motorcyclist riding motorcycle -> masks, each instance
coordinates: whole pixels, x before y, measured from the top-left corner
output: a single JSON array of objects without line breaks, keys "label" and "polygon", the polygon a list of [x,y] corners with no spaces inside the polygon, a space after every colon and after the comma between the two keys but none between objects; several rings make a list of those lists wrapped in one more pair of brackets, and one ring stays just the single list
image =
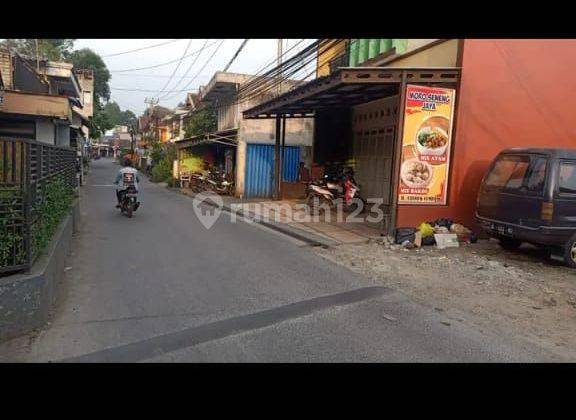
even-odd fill
[{"label": "motorcyclist riding motorcycle", "polygon": [[[123,167],[119,170],[117,174],[115,179],[114,184],[117,185],[116,191],[117,203],[116,208],[120,208],[123,199],[123,195],[126,193],[126,189],[131,185],[126,185],[124,181],[125,177],[125,174],[133,180],[133,185],[137,192],[138,190],[138,184],[140,181],[138,174],[138,170],[132,167],[132,161],[128,158],[123,161]],[[139,206],[139,201],[135,206]]]}]

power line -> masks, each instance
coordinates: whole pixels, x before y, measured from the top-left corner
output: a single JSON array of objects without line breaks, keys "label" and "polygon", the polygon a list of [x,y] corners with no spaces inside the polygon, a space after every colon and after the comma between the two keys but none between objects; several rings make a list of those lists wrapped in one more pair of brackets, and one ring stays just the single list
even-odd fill
[{"label": "power line", "polygon": [[[186,78],[191,78],[190,82],[182,89],[173,89],[165,92],[166,94],[186,92],[190,89],[186,88],[200,75],[191,76],[187,76],[189,71],[200,57],[201,53],[204,49],[214,45],[217,41],[207,46],[208,39],[206,41],[191,65],[181,77],[181,79],[174,87],[180,85],[181,81]],[[110,89],[114,90],[132,92],[139,92],[152,93],[156,92],[155,90],[134,88],[116,87],[111,86]],[[277,59],[276,55],[272,60],[260,68],[255,75],[250,78],[248,82],[252,81],[259,76],[261,72],[275,63]],[[156,75],[126,74],[120,73],[116,76],[144,77],[159,78],[171,78],[167,75]],[[283,58],[287,55],[305,40],[301,39],[288,49],[282,54]],[[165,96],[159,99],[170,99],[175,96],[168,98]]]},{"label": "power line", "polygon": [[167,87],[172,80],[176,72],[180,66],[192,42],[192,39],[190,39],[181,57],[171,75],[163,87],[158,93],[157,95],[159,95],[164,92]]},{"label": "power line", "polygon": [[[313,42],[307,46],[300,52],[284,61],[283,65],[278,65],[261,75],[257,75],[242,86],[236,94],[235,100],[229,101],[224,100],[217,108],[228,105],[242,104],[276,89],[279,85],[304,69],[319,56],[342,40],[334,40],[324,45],[320,45],[320,41]],[[281,56],[283,56],[303,41],[300,41],[294,45]],[[263,67],[263,69],[277,61],[277,55],[271,63]],[[307,74],[304,78],[305,79],[317,70],[315,68],[311,73]],[[173,95],[164,99],[171,99],[177,95]],[[281,77],[277,76],[281,73]],[[190,85],[190,82],[186,87]],[[188,89],[182,90],[187,91]]]},{"label": "power line", "polygon": [[[173,90],[183,82],[184,77],[188,75],[188,74],[194,66],[199,58],[206,47],[208,40],[206,40],[201,48],[201,53],[198,54],[188,68],[184,74],[180,79],[176,85],[174,85]],[[164,97],[169,96],[166,94],[162,96]],[[194,77],[191,79],[194,80]]]},{"label": "power line", "polygon": [[[108,70],[112,73],[121,73],[126,72],[143,70],[148,69],[160,67],[174,63],[179,61],[181,59],[176,59],[170,61],[150,66],[138,68],[129,69],[117,70]],[[183,57],[183,58],[187,58],[200,53],[203,51],[201,50],[197,50]],[[215,45],[220,40],[217,40],[212,43],[209,46]]]},{"label": "power line", "polygon": [[[152,93],[156,93],[159,91],[156,89],[151,89],[131,88],[119,87],[111,86],[110,89],[113,90],[131,92],[143,92]],[[163,93],[178,93],[187,92],[190,90],[188,89],[178,89],[174,90],[168,90]],[[207,76],[209,75],[205,75],[203,76]]]},{"label": "power line", "polygon": [[237,57],[238,55],[242,50],[246,44],[248,40],[249,39],[245,39],[240,46],[230,61],[225,67],[223,71],[224,72],[226,72],[231,65]]},{"label": "power line", "polygon": [[105,55],[100,56],[104,58],[112,57],[126,54],[140,51],[157,47],[170,44],[176,42],[183,40],[181,39],[174,39],[176,40],[171,40],[169,41],[156,44],[131,50],[126,51],[122,52]]},{"label": "power line", "polygon": [[[120,73],[114,76],[120,76],[139,77],[158,78],[170,78],[170,76],[168,75],[153,75],[133,74],[128,74]],[[180,76],[182,79],[186,78],[190,78],[193,76],[186,76],[185,74],[182,76]],[[178,76],[174,76],[177,77],[179,77]]]},{"label": "power line", "polygon": [[[269,62],[259,69],[257,74],[253,75],[248,81],[249,82],[260,76],[258,74],[268,67],[273,64],[278,60],[276,55],[273,60]],[[293,49],[304,41],[303,38],[294,45],[285,51],[282,55],[283,58]],[[183,88],[185,89],[168,91],[169,92],[187,92],[189,89]],[[114,88],[120,90],[125,90],[129,91],[134,89],[120,88]],[[187,88],[191,83],[198,75],[191,78],[193,79],[186,86]],[[170,98],[159,98],[162,99],[172,99]],[[134,91],[140,91],[139,89]],[[308,45],[311,46],[312,44]],[[154,91],[149,91],[152,92]]]},{"label": "power line", "polygon": [[[311,49],[306,48],[303,52],[298,54],[286,61],[285,66],[278,66],[283,68],[284,77],[279,78],[275,75],[280,70],[277,68],[272,69],[260,78],[264,80],[259,86],[243,92],[241,87],[234,104],[244,103],[273,90],[284,81],[294,76],[303,70],[313,61],[319,56],[337,44],[342,40],[335,40],[320,46],[317,50],[317,55],[314,54],[315,46],[320,44],[317,42],[310,45]],[[315,68],[313,71],[305,75],[301,81],[305,80],[317,70]],[[345,51],[333,59],[338,59],[346,54]]]},{"label": "power line", "polygon": [[[284,73],[288,77],[292,74],[291,70],[295,68],[299,69],[307,65],[316,58],[315,52],[316,52],[320,42],[316,41],[308,46],[302,51],[286,60],[282,65],[278,65],[270,70],[254,79],[253,81],[245,84],[239,89],[238,94],[239,96],[250,95],[254,93],[259,94],[260,92],[270,90],[272,84],[273,85],[277,86],[276,82],[287,78],[286,77],[282,77]],[[338,40],[335,40],[322,47],[325,51],[330,47],[337,44]]]},{"label": "power line", "polygon": [[[224,42],[226,40],[222,40],[218,46],[216,48],[212,54],[204,64],[202,67],[194,77],[192,80],[190,80],[183,90],[187,90],[188,88],[192,83],[200,74],[209,63],[220,48]],[[171,99],[178,95],[171,95],[173,96],[162,98],[165,100]]]},{"label": "power line", "polygon": [[[334,40],[324,45],[320,45],[320,41],[315,41],[305,47],[292,57],[285,60],[282,66],[277,66],[260,75],[256,75],[248,83],[244,84],[236,94],[236,98],[230,102],[225,101],[219,105],[221,106],[244,103],[276,89],[280,84],[303,71],[320,55],[337,44],[340,40]],[[224,40],[220,44],[204,64],[200,72],[204,69],[214,56],[221,46]],[[197,73],[190,82],[181,90],[174,90],[174,92],[184,92],[188,91],[188,87],[198,75]],[[298,45],[304,40],[298,42],[282,54],[284,56]],[[316,69],[305,75],[301,81],[305,80],[317,70]],[[176,96],[176,94],[162,99],[169,100]],[[147,91],[142,89],[126,89],[124,90]],[[262,68],[264,69],[270,66],[269,63]],[[277,59],[277,56],[272,61],[273,64]],[[113,88],[112,89],[121,90],[124,88]]]},{"label": "power line", "polygon": [[[111,85],[110,89],[113,90],[121,91],[134,92],[141,92],[156,93],[159,91],[156,89],[148,89],[132,88],[112,87]],[[169,93],[182,92],[185,90],[173,90],[169,91],[165,91],[165,93]]]},{"label": "power line", "polygon": [[[266,69],[277,62],[278,58],[277,54],[275,54],[273,59],[263,66],[256,71],[255,74],[246,82],[248,83],[252,82],[255,79]],[[299,41],[294,45],[285,51],[283,52],[282,57],[283,58],[292,50],[298,45],[302,43],[305,39],[302,39]]]},{"label": "power line", "polygon": [[[225,98],[216,108],[218,109],[222,107],[246,103],[257,97],[264,95],[271,91],[275,91],[278,86],[284,82],[302,71],[320,55],[339,43],[342,40],[337,39],[320,46],[320,41],[316,41],[305,47],[302,51],[286,60],[282,65],[273,68],[264,74],[257,77],[250,89],[244,90],[245,84],[240,88],[240,90],[231,96],[228,102]],[[316,71],[316,69],[305,75],[300,82],[306,79]],[[346,54],[344,52],[333,59],[337,59]],[[276,76],[282,73],[281,77]],[[290,48],[294,48],[297,44]],[[277,57],[273,59],[276,61]]]},{"label": "power line", "polygon": [[[270,80],[271,77],[278,77],[278,73],[280,73],[282,68],[286,69],[290,65],[296,60],[297,61],[303,59],[309,55],[313,53],[314,48],[320,43],[316,41],[307,46],[301,51],[290,58],[285,60],[283,65],[281,66],[276,65],[276,66],[262,74],[256,76],[246,83],[240,88],[240,92],[247,91],[255,88]],[[277,57],[275,57],[273,61],[267,66],[264,68],[271,66],[275,61],[277,64]],[[297,44],[290,49],[293,49]]]}]

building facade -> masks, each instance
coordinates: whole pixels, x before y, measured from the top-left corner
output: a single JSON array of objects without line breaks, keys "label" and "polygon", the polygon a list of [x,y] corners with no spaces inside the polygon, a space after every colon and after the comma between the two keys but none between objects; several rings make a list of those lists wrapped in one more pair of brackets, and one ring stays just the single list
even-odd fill
[{"label": "building facade", "polygon": [[[232,172],[235,183],[235,194],[240,197],[256,197],[271,198],[274,193],[274,150],[276,129],[274,122],[266,120],[257,121],[244,119],[242,115],[243,111],[264,101],[271,97],[268,93],[245,100],[238,100],[238,91],[243,85],[255,77],[251,75],[222,72],[217,72],[206,86],[201,88],[198,95],[198,102],[204,106],[214,109],[217,114],[217,128],[214,132],[177,142],[181,151],[197,149],[202,146],[204,159],[217,160],[228,173]],[[285,157],[285,177],[282,182],[295,182],[298,166],[301,161],[309,167],[312,161],[313,120],[308,119],[286,121],[285,140],[288,152]],[[292,82],[288,81],[284,84],[286,89],[291,87]]]},{"label": "building facade", "polygon": [[93,75],[91,70],[75,70],[70,63],[41,60],[37,61],[28,59],[17,54],[12,54],[8,49],[0,49],[0,77],[2,81],[0,108],[0,136],[27,138],[54,145],[76,148],[81,154],[86,144],[89,134],[88,128],[89,120],[92,116],[93,86]]},{"label": "building facade", "polygon": [[[575,40],[526,40],[410,39],[406,40],[348,40],[345,48],[338,44],[319,52],[317,79],[244,112],[245,118],[257,120],[282,116],[315,118],[314,163],[322,166],[334,161],[354,166],[364,197],[381,199],[385,220],[382,230],[392,233],[396,227],[417,226],[422,222],[446,217],[477,229],[474,218],[478,188],[490,162],[500,150],[510,147],[571,147],[574,143],[570,121],[572,91],[575,83],[567,74],[576,57],[573,53],[576,44]],[[424,144],[431,132],[440,142],[434,151]]]}]

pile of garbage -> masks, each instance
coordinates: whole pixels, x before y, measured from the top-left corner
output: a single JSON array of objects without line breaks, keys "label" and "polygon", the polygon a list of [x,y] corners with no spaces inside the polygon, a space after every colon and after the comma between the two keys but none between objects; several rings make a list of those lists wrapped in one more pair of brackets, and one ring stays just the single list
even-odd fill
[{"label": "pile of garbage", "polygon": [[463,225],[458,223],[454,223],[452,219],[440,218],[430,222],[422,222],[417,228],[409,227],[397,228],[395,234],[395,243],[409,249],[435,245],[440,249],[452,247],[458,247],[460,243],[476,243],[478,239],[475,233]]}]

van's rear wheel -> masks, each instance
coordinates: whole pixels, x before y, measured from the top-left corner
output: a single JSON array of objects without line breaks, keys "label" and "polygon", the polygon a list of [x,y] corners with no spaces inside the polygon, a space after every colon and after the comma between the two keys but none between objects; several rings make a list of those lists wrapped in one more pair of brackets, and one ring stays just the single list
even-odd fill
[{"label": "van's rear wheel", "polygon": [[574,234],[564,247],[563,257],[564,261],[567,266],[572,268],[576,268],[576,236]]},{"label": "van's rear wheel", "polygon": [[500,238],[499,241],[500,245],[503,249],[510,250],[516,250],[521,246],[522,242],[516,239],[508,238]]}]

